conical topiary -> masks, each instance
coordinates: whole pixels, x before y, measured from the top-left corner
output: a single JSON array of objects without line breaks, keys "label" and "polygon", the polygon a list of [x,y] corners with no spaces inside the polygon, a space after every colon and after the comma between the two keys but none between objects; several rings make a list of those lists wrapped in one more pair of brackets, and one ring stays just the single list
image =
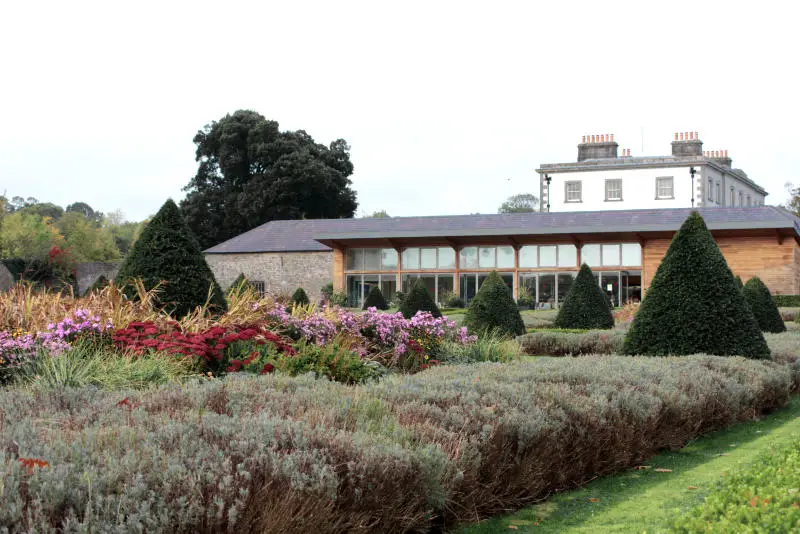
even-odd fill
[{"label": "conical topiary", "polygon": [[734,277],[701,216],[696,212],[692,212],[673,239],[648,289],[626,337],[623,349],[625,354],[662,355],[684,355],[698,353],[717,355],[739,355],[751,358],[769,358],[770,351],[742,292],[738,290]]},{"label": "conical topiary", "polygon": [[765,332],[778,333],[786,331],[786,327],[778,309],[767,286],[757,277],[753,277],[744,286],[743,293],[759,325],[761,331]]},{"label": "conical topiary", "polygon": [[293,305],[298,305],[307,306],[310,302],[308,297],[306,293],[302,287],[298,287],[293,294],[291,300]]},{"label": "conical topiary", "polygon": [[581,267],[579,272],[559,310],[553,325],[558,328],[581,329],[609,329],[614,327],[614,319],[609,306],[609,298],[606,292],[600,288],[589,266],[584,263]]},{"label": "conical topiary", "polygon": [[517,305],[514,301],[507,285],[496,271],[492,271],[483,283],[470,303],[465,317],[464,324],[471,332],[480,334],[490,332],[511,336],[521,335],[525,333],[525,327]]},{"label": "conical topiary", "polygon": [[228,290],[230,291],[234,290],[238,290],[246,286],[249,282],[247,278],[244,273],[240,273],[230,286]]},{"label": "conical topiary", "polygon": [[736,274],[735,279],[736,283],[739,289],[742,290],[744,286],[743,282],[740,276]]},{"label": "conical topiary", "polygon": [[143,230],[125,258],[118,272],[116,283],[121,286],[127,285],[125,292],[131,298],[136,298],[136,290],[129,284],[133,279],[140,278],[146,290],[151,290],[161,283],[155,303],[175,317],[182,317],[206,303],[211,288],[210,307],[214,313],[224,312],[227,308],[224,296],[204,258],[198,243],[185,222],[176,204],[170,198]]},{"label": "conical topiary", "polygon": [[428,291],[422,278],[418,278],[413,284],[409,292],[404,298],[400,308],[401,313],[406,319],[410,319],[419,311],[428,311],[435,317],[441,317],[441,313],[438,307]]},{"label": "conical topiary", "polygon": [[375,307],[379,310],[387,310],[389,307],[383,295],[378,286],[373,286],[367,296],[364,302],[363,309],[365,310],[371,307]]}]

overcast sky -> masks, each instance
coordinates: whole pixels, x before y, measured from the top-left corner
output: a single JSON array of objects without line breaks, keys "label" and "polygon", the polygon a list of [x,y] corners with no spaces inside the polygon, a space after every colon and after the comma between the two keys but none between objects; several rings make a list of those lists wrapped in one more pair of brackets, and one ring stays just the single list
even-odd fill
[{"label": "overcast sky", "polygon": [[104,212],[121,209],[129,220],[139,220],[155,212],[168,196],[177,200],[196,169],[192,139],[198,129],[236,109],[252,109],[280,123],[281,130],[304,129],[322,144],[342,137],[350,144],[360,213],[384,209],[394,216],[494,212],[507,195],[539,191],[535,168],[542,163],[575,161],[580,135],[610,133],[633,155],[668,155],[674,131],[699,131],[707,150],[728,149],[734,164],[769,191],[768,204],[785,202],[784,182],[799,182],[797,158],[799,139],[797,13],[789,3],[749,2],[742,8],[731,2],[433,2],[164,2],[75,2],[3,2],[0,6],[0,188],[9,196],[28,196],[62,205],[81,200]]}]

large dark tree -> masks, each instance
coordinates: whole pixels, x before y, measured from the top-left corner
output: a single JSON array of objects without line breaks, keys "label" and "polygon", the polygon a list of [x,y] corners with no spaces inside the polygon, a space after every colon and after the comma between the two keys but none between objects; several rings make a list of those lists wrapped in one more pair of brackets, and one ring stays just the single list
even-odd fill
[{"label": "large dark tree", "polygon": [[195,136],[196,156],[199,166],[196,174],[185,188],[188,197],[180,203],[183,213],[203,248],[210,247],[266,222],[277,219],[352,218],[358,205],[349,177],[353,171],[347,143],[340,138],[327,146],[317,143],[303,130],[280,132],[278,122],[268,120],[255,111],[239,110],[207,126]]},{"label": "large dark tree", "polygon": [[68,205],[65,211],[68,212],[75,212],[83,214],[88,219],[98,226],[102,223],[103,217],[103,212],[95,211],[89,204],[82,202],[75,202],[75,203]]},{"label": "large dark tree", "polygon": [[754,358],[770,358],[770,351],[757,322],[725,259],[700,215],[693,211],[674,237],[648,289],[624,342],[623,352],[632,355],[685,355],[699,353],[724,356],[736,355]]},{"label": "large dark tree", "polygon": [[[160,284],[157,304],[176,317],[183,317],[208,300],[209,289],[213,287],[210,304],[214,312],[224,312],[227,307],[224,295],[207,264],[197,241],[191,233],[176,204],[170,198],[146,226],[121,265],[116,280],[117,285],[126,285],[136,278],[140,278],[148,291]],[[132,298],[136,296],[135,288],[128,286],[125,292]]]}]

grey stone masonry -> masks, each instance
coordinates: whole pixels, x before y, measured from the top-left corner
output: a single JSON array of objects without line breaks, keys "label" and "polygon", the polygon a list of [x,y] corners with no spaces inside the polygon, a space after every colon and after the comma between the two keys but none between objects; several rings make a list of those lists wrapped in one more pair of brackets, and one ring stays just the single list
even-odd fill
[{"label": "grey stone masonry", "polygon": [[223,289],[227,290],[240,274],[244,274],[250,281],[263,283],[266,293],[290,295],[299,287],[303,287],[311,301],[318,301],[321,295],[320,288],[333,280],[333,255],[331,251],[319,252],[285,252],[205,254],[205,258],[217,281]]},{"label": "grey stone masonry", "polygon": [[596,159],[617,158],[618,143],[611,141],[606,141],[602,142],[598,142],[582,143],[578,145],[578,157],[577,161],[581,162],[588,159]]},{"label": "grey stone masonry", "polygon": [[101,276],[105,276],[106,279],[110,281],[116,277],[121,262],[87,262],[76,265],[76,275],[79,295],[83,295]]},{"label": "grey stone masonry", "polygon": [[692,139],[688,140],[682,140],[672,141],[672,155],[680,157],[683,156],[702,156],[703,154],[702,148],[703,144],[701,140],[697,139]]}]

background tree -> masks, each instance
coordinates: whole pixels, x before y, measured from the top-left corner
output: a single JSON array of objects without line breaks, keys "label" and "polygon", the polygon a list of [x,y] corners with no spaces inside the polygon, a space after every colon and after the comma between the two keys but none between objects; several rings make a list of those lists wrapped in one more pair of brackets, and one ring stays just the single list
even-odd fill
[{"label": "background tree", "polygon": [[63,246],[64,240],[58,229],[49,219],[34,213],[28,213],[24,211],[18,211],[4,216],[0,230],[0,247],[4,258],[18,258],[26,260],[37,260],[46,261],[51,248]]},{"label": "background tree", "polygon": [[688,217],[674,237],[648,289],[626,337],[622,352],[633,355],[685,355],[699,353],[715,355],[736,355],[754,358],[770,358],[770,352],[753,313],[718,247],[700,215],[695,211]]},{"label": "background tree", "polygon": [[357,206],[356,199],[349,177],[353,171],[347,143],[340,138],[327,146],[317,143],[303,130],[280,132],[278,122],[268,120],[255,111],[239,110],[207,126],[195,135],[197,172],[186,187],[187,197],[180,203],[183,213],[203,248],[210,247],[270,220],[285,219],[353,217]]},{"label": "background tree", "polygon": [[46,202],[48,203],[36,203],[27,205],[17,210],[19,213],[27,213],[37,215],[41,217],[49,218],[52,221],[57,221],[64,215],[64,209],[61,207],[52,203]]},{"label": "background tree", "polygon": [[[131,279],[141,278],[146,290],[154,289],[162,281],[157,304],[176,317],[184,316],[206,302],[210,287],[214,289],[210,303],[216,312],[226,311],[227,307],[224,295],[205,260],[200,247],[187,225],[176,204],[170,199],[162,207],[145,228],[120,267],[116,281],[117,285],[128,285]],[[129,285],[126,291],[131,299],[136,297],[135,293]]]},{"label": "background tree", "polygon": [[753,277],[743,286],[743,293],[759,325],[761,331],[765,332],[778,333],[786,331],[786,326],[768,288],[758,277]]},{"label": "background tree", "polygon": [[370,215],[363,215],[364,218],[390,218],[390,216],[387,212],[386,210],[378,210],[380,211],[375,211]]},{"label": "background tree", "polygon": [[558,314],[554,322],[555,328],[580,329],[610,329],[614,327],[614,319],[610,309],[608,295],[598,284],[589,266],[584,263],[581,267],[579,272],[559,310]]},{"label": "background tree", "polygon": [[788,182],[785,185],[786,190],[789,197],[788,201],[784,205],[783,207],[792,212],[795,216],[800,216],[800,187],[795,187],[792,183]]},{"label": "background tree", "polygon": [[483,283],[470,304],[463,323],[471,332],[479,334],[495,332],[501,335],[510,336],[517,336],[525,333],[525,327],[518,308],[512,297],[510,289],[496,271],[492,271]]},{"label": "background tree", "polygon": [[507,213],[529,213],[539,211],[539,199],[535,195],[527,193],[510,196],[499,208],[497,212],[502,214]]},{"label": "background tree", "polygon": [[87,219],[82,212],[74,211],[67,211],[57,224],[65,240],[65,244],[77,262],[96,261],[110,261],[119,259],[121,255],[112,235],[106,228],[98,226],[95,221]]},{"label": "background tree", "polygon": [[97,212],[90,206],[86,203],[82,202],[76,202],[66,207],[66,212],[76,212],[84,215],[87,219],[99,227],[103,221],[103,212]]}]

